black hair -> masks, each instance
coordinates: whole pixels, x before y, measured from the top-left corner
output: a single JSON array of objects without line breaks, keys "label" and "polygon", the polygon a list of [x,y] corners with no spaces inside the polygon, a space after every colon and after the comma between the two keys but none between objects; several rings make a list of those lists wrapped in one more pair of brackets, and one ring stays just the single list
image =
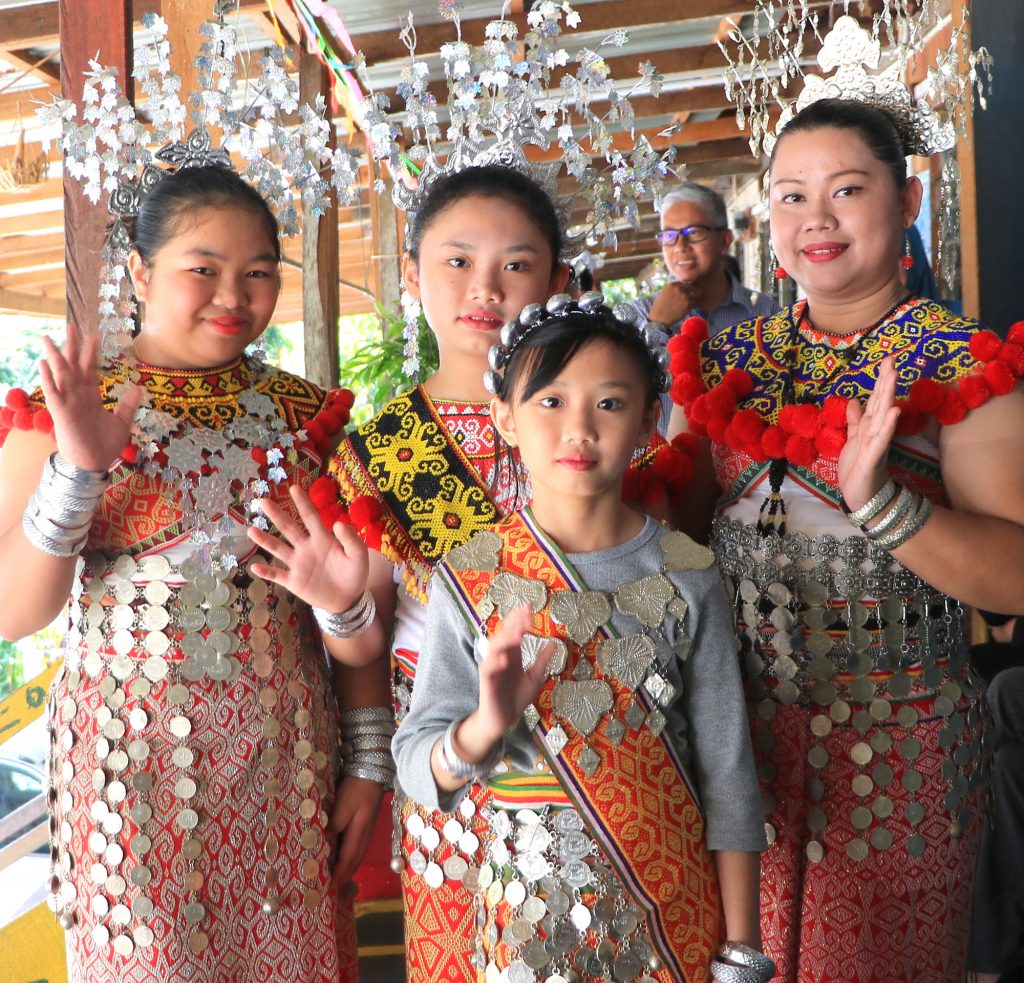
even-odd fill
[{"label": "black hair", "polygon": [[563,237],[559,220],[552,200],[539,184],[516,169],[501,165],[482,165],[468,168],[436,179],[429,189],[422,204],[416,211],[405,248],[412,259],[418,262],[420,249],[424,235],[441,213],[462,199],[473,196],[500,198],[519,208],[537,227],[549,243],[552,254],[552,269],[559,263],[563,247]]},{"label": "black hair", "polygon": [[129,231],[134,246],[145,263],[150,263],[158,251],[180,230],[179,223],[186,216],[202,208],[240,208],[251,212],[261,219],[277,259],[281,258],[278,223],[266,200],[234,171],[223,166],[186,167],[167,175],[154,186],[143,199],[138,215]]},{"label": "black hair", "polygon": [[[644,395],[647,407],[659,402],[662,367],[646,342],[643,329],[616,319],[608,308],[602,306],[587,312],[575,309],[565,315],[545,315],[538,324],[531,326],[522,341],[513,345],[504,367],[498,398],[508,403],[526,401],[552,382],[569,362],[588,345],[603,341],[611,343],[633,363],[644,382]],[[514,482],[516,503],[521,497],[520,469],[513,465],[505,442],[495,430],[495,470],[505,468]]]},{"label": "black hair", "polygon": [[606,307],[587,312],[575,310],[563,315],[549,316],[538,325],[531,327],[523,340],[513,347],[504,369],[499,397],[508,402],[527,400],[552,382],[577,353],[588,345],[607,340],[631,360],[644,382],[646,403],[651,404],[658,400],[660,391],[659,382],[663,370],[649,348],[641,329],[616,319]]},{"label": "black hair", "polygon": [[899,130],[893,118],[882,109],[851,99],[826,98],[813,102],[798,113],[783,129],[773,149],[769,166],[771,172],[779,144],[790,134],[828,128],[854,131],[860,136],[875,158],[889,169],[898,190],[902,190],[908,177],[904,144]]}]

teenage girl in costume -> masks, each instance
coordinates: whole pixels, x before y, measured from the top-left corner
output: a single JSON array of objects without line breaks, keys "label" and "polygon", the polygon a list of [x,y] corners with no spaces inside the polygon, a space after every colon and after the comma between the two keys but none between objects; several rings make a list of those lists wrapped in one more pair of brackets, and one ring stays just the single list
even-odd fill
[{"label": "teenage girl in costume", "polygon": [[[330,580],[313,564],[307,573],[292,568],[283,583],[296,594],[334,612],[351,606],[366,586],[376,602],[377,618],[359,638],[327,640],[332,652],[349,660],[391,655],[399,720],[404,716],[414,678],[424,620],[427,583],[434,565],[445,553],[513,508],[518,487],[512,467],[495,465],[494,434],[482,378],[500,327],[530,303],[542,303],[566,286],[569,271],[559,260],[563,241],[554,205],[542,189],[520,172],[499,166],[471,167],[435,181],[415,216],[402,265],[406,289],[421,303],[438,345],[439,367],[429,379],[387,403],[373,419],[347,436],[331,463],[351,522],[370,547],[368,562],[337,581],[343,591],[332,597]],[[458,851],[441,832],[449,816],[432,816],[405,803],[402,821],[406,832],[402,856],[429,857],[431,864],[402,865],[408,983],[462,983],[476,974],[470,962],[473,927],[472,897],[458,879],[443,875],[443,862]],[[336,516],[317,489],[313,497],[329,526]],[[353,554],[351,528],[338,529]],[[320,543],[330,550],[332,537]],[[467,829],[478,820],[464,819]]]},{"label": "teenage girl in costume", "polygon": [[726,935],[733,941],[728,955],[755,979],[768,979],[770,964],[759,952],[757,909],[758,855],[764,835],[730,620],[711,552],[622,503],[622,483],[633,454],[646,446],[657,423],[661,368],[642,335],[589,296],[580,307],[551,302],[557,313],[526,312],[497,363],[505,368],[491,409],[503,441],[517,449],[532,481],[533,502],[450,553],[434,574],[418,676],[410,710],[394,742],[402,787],[431,808],[456,809],[475,780],[493,791],[483,864],[470,875],[483,915],[475,933],[480,961],[515,978],[621,979],[708,980],[710,962]]},{"label": "teenage girl in costume", "polygon": [[706,341],[699,323],[687,324],[673,354],[675,423],[710,438],[720,493],[712,544],[735,593],[755,748],[773,841],[763,860],[762,905],[764,941],[786,981],[921,983],[962,979],[983,800],[982,690],[966,659],[966,604],[1019,612],[1024,569],[1024,504],[1018,474],[1024,451],[1024,327],[1011,328],[1007,341],[935,303],[907,295],[901,281],[900,246],[921,202],[921,185],[908,174],[900,134],[885,112],[853,101],[823,99],[802,111],[783,129],[771,161],[771,229],[776,256],[807,297],[778,315],[737,325]]},{"label": "teenage girl in costume", "polygon": [[0,463],[0,634],[19,638],[50,623],[71,594],[65,665],[52,691],[52,902],[67,933],[69,980],[108,983],[127,978],[239,981],[354,980],[356,952],[351,910],[339,911],[330,882],[336,832],[362,844],[380,798],[380,786],[355,779],[335,807],[337,713],[330,674],[308,607],[255,572],[255,552],[243,533],[253,497],[313,482],[347,417],[351,393],[329,392],[242,354],[266,329],[281,289],[277,222],[263,199],[231,170],[198,166],[167,176],[145,197],[136,225],[129,269],[145,313],[130,356],[102,365],[97,386],[97,338],[70,331],[62,352],[46,340],[42,394],[11,393],[0,417],[6,444]]}]

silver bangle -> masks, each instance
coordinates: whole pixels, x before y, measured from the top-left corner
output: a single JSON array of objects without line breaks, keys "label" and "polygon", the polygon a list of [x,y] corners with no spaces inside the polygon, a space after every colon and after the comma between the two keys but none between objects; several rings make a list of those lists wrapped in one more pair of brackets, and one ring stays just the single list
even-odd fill
[{"label": "silver bangle", "polygon": [[364,750],[354,753],[348,766],[357,767],[365,766],[378,767],[393,771],[395,770],[395,763],[390,750],[376,750],[370,751]]},{"label": "silver bangle", "polygon": [[84,547],[88,539],[88,533],[74,540],[68,539],[63,537],[59,540],[46,535],[37,528],[27,510],[22,519],[23,530],[29,543],[41,552],[59,559],[65,559],[77,556]]},{"label": "silver bangle", "polygon": [[379,706],[357,707],[342,711],[340,717],[342,725],[347,729],[349,725],[382,723],[386,722],[393,730],[394,718],[393,710],[390,706],[380,705]]},{"label": "silver bangle", "polygon": [[717,951],[716,958],[712,959],[710,967],[713,978],[721,983],[767,983],[775,976],[776,966],[773,960],[764,953],[744,943],[726,941]]},{"label": "silver bangle", "polygon": [[894,504],[884,514],[872,528],[863,527],[863,531],[869,540],[875,541],[902,521],[911,511],[915,505],[915,496],[906,487],[900,487],[899,492]]},{"label": "silver bangle", "polygon": [[458,755],[454,748],[453,742],[454,732],[462,721],[457,719],[449,725],[439,743],[439,755],[441,764],[451,777],[458,779],[476,779],[488,775],[504,755],[505,745],[504,737],[499,741],[489,755],[481,763],[468,763]]},{"label": "silver bangle", "polygon": [[849,510],[844,499],[841,503],[842,510],[853,525],[861,527],[877,515],[897,494],[896,485],[890,477],[882,487],[871,499],[858,509],[854,511]]},{"label": "silver bangle", "polygon": [[22,524],[27,540],[40,551],[56,558],[64,559],[76,556],[86,544],[93,516],[109,481],[109,473],[88,471],[72,465],[55,452],[44,462],[39,484],[30,499],[23,514]]},{"label": "silver bangle", "polygon": [[873,539],[875,544],[887,550],[895,549],[904,544],[921,530],[932,513],[933,507],[931,501],[922,496],[918,496],[917,507],[900,526],[884,535]]},{"label": "silver bangle", "polygon": [[355,778],[372,781],[386,788],[393,787],[396,772],[370,766],[353,766],[343,771],[344,777],[349,778]]},{"label": "silver bangle", "polygon": [[328,612],[321,608],[313,606],[312,610],[315,618],[323,634],[335,638],[351,638],[359,635],[369,628],[375,618],[376,610],[374,598],[368,590],[364,590],[362,596],[349,610],[338,613]]}]

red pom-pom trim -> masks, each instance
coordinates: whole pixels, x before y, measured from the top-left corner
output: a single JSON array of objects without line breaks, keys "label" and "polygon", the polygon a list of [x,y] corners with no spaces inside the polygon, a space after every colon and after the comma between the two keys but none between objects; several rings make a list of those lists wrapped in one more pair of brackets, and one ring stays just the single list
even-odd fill
[{"label": "red pom-pom trim", "polygon": [[14,411],[13,416],[13,426],[18,429],[23,430],[29,430],[33,429],[33,411],[29,408],[19,408]]},{"label": "red pom-pom trim", "polygon": [[1003,342],[995,333],[989,330],[982,330],[972,336],[969,345],[971,355],[977,360],[984,362],[991,361],[999,355]]},{"label": "red pom-pom trim", "polygon": [[822,406],[821,418],[823,427],[831,427],[846,430],[846,415],[849,398],[833,395],[826,398]]},{"label": "red pom-pom trim", "polygon": [[941,384],[932,379],[922,378],[911,385],[908,396],[911,408],[918,413],[932,414],[941,409],[946,398],[946,391]]},{"label": "red pom-pom trim", "polygon": [[139,451],[138,447],[134,442],[129,442],[125,444],[120,453],[121,460],[130,465],[137,463]]},{"label": "red pom-pom trim", "polygon": [[960,422],[965,418],[968,411],[966,404],[958,392],[950,390],[947,395],[942,407],[935,414],[936,420],[943,426],[954,425]]},{"label": "red pom-pom trim", "polygon": [[17,388],[12,388],[7,393],[5,397],[5,405],[13,410],[23,409],[28,407],[30,403],[28,394],[23,389]]},{"label": "red pom-pom trim", "polygon": [[968,375],[960,380],[958,388],[960,396],[968,410],[978,408],[990,399],[992,395],[992,390],[982,375]]},{"label": "red pom-pom trim", "polygon": [[1006,395],[1013,391],[1017,383],[1017,378],[1008,364],[1002,361],[994,361],[986,365],[983,370],[983,375],[994,395]]},{"label": "red pom-pom trim", "polygon": [[708,336],[708,325],[705,318],[697,316],[691,316],[682,323],[679,330],[679,335],[683,338],[690,339],[699,342],[706,340]]},{"label": "red pom-pom trim", "polygon": [[40,407],[34,414],[32,423],[35,430],[47,434],[53,434],[54,430],[54,425],[52,417],[49,411],[44,407]]}]

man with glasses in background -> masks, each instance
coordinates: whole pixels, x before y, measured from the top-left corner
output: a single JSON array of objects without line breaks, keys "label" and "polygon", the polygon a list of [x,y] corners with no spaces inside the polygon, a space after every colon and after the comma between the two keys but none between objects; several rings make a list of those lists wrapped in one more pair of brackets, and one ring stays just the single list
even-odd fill
[{"label": "man with glasses in background", "polygon": [[689,182],[681,184],[664,196],[661,202],[661,230],[656,236],[662,248],[667,271],[673,279],[657,295],[640,299],[635,306],[646,322],[656,325],[667,336],[674,334],[687,316],[699,314],[707,319],[710,336],[731,325],[750,318],[774,313],[777,307],[773,297],[746,289],[726,267],[726,257],[734,237],[728,226],[725,202],[717,192],[699,184]]}]

